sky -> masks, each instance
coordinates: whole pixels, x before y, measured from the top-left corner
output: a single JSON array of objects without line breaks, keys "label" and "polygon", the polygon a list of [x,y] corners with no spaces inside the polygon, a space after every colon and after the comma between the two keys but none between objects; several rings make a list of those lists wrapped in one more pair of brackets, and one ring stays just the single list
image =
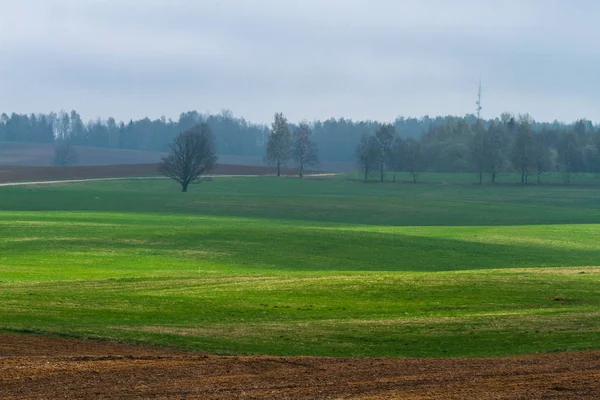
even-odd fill
[{"label": "sky", "polygon": [[33,113],[76,109],[86,119],[113,116],[119,120],[166,117],[176,119],[181,112],[191,110],[216,113],[226,109],[253,122],[269,122],[275,112],[282,112],[292,121],[338,118],[390,121],[400,117],[474,114],[479,78],[483,84],[482,117],[493,118],[504,112],[531,114],[537,121],[572,121],[584,117],[600,123],[600,31],[597,27],[600,5],[596,0],[185,0],[0,0],[0,112]]}]

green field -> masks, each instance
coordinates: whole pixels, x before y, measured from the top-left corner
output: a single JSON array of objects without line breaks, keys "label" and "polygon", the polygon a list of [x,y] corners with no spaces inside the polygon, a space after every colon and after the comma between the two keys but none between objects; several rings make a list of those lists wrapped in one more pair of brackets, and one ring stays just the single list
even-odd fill
[{"label": "green field", "polygon": [[222,354],[445,357],[454,356],[486,356],[600,348],[600,189],[592,187],[542,186],[531,187],[421,184],[375,184],[267,178],[224,178],[194,186],[186,195],[168,180],[137,180],[22,187],[0,187],[0,331],[34,333],[155,344]]},{"label": "green field", "polygon": [[[567,185],[569,184],[579,186],[600,186],[600,174],[594,173],[575,173],[568,175],[564,173],[552,172],[554,173],[545,173],[540,176],[540,185]],[[417,183],[437,183],[460,184],[479,184],[479,176],[475,173],[451,173],[421,172],[417,174]],[[521,173],[513,172],[498,174],[496,183],[504,185],[521,185]],[[413,183],[413,175],[406,172],[393,173],[385,172],[384,179],[389,182],[393,182],[395,177],[397,182]],[[356,172],[340,174],[341,178],[356,180],[364,180],[364,173]],[[537,174],[533,173],[528,176],[528,185],[537,185]],[[378,171],[372,171],[369,175],[369,180],[374,181],[380,181],[380,176]],[[482,183],[487,184],[492,183],[490,173],[483,174]]]}]

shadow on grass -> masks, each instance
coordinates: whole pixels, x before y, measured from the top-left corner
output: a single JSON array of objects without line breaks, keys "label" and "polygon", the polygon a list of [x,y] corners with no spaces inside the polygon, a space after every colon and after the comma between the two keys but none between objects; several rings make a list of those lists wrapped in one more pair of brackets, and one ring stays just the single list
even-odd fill
[{"label": "shadow on grass", "polygon": [[31,240],[0,243],[0,253],[11,255],[6,261],[10,266],[12,258],[43,258],[48,251],[61,255],[61,262],[80,263],[84,260],[86,266],[111,263],[116,266],[125,265],[135,257],[135,263],[153,265],[160,270],[163,266],[186,268],[205,265],[207,261],[215,265],[240,267],[246,270],[341,271],[447,271],[512,268],[560,267],[592,266],[597,265],[600,258],[600,251],[554,247],[529,244],[507,244],[472,242],[460,239],[437,238],[376,232],[331,230],[304,228],[295,230],[284,226],[266,227],[256,226],[229,226],[219,229],[215,226],[211,229],[175,229],[166,233],[145,233],[143,240],[133,241],[115,236],[109,237],[78,237],[55,239],[48,237]]}]

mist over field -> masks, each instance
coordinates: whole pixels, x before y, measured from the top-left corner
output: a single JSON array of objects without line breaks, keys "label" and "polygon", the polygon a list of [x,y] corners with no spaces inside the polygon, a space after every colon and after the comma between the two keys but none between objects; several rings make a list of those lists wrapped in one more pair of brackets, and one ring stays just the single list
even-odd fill
[{"label": "mist over field", "polygon": [[502,112],[529,113],[538,121],[600,120],[600,96],[597,92],[600,55],[596,22],[600,4],[592,0],[563,1],[557,0],[459,0],[450,2],[439,0],[327,0],[278,0],[130,1],[23,0],[2,2],[0,21],[0,50],[4,56],[0,71],[0,90],[7,95],[0,98],[1,112],[34,113],[77,109],[85,120],[113,116],[116,120],[174,118],[186,110],[215,113],[226,108],[254,123],[269,123],[275,111],[282,111],[292,121],[338,119],[393,121],[398,116],[411,117],[466,114],[473,112],[478,79],[484,80],[484,117],[498,117]]},{"label": "mist over field", "polygon": [[[382,125],[391,123],[398,138],[418,140],[419,166],[397,166],[399,170],[417,169],[422,172],[525,173],[514,142],[517,121],[527,121],[526,136],[517,146],[539,158],[524,161],[532,173],[600,173],[598,129],[600,98],[596,91],[600,54],[594,47],[600,34],[594,27],[600,5],[593,1],[439,1],[343,0],[315,1],[161,1],[94,2],[25,0],[5,3],[0,18],[0,48],[4,60],[0,68],[0,90],[11,95],[0,97],[0,165],[52,165],[56,148],[64,141],[78,153],[69,164],[92,165],[159,162],[176,136],[200,123],[207,123],[215,139],[215,149],[223,163],[264,164],[274,114],[282,112],[293,131],[304,121],[309,124],[322,170],[346,172],[366,167],[357,157],[362,138],[375,135]],[[502,138],[484,145],[476,135],[484,131]],[[484,168],[476,153],[502,160]],[[288,158],[283,164],[294,166],[296,162]]]}]

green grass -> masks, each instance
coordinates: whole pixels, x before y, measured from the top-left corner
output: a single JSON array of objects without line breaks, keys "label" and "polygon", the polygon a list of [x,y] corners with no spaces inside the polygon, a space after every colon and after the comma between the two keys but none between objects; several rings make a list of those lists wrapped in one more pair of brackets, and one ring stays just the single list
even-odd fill
[{"label": "green grass", "polygon": [[600,200],[599,191],[590,187],[512,187],[432,185],[387,185],[267,178],[219,179],[192,187],[190,194],[179,193],[176,184],[165,180],[137,180],[0,188],[0,331],[28,332],[162,345],[222,354],[323,355],[340,356],[486,356],[600,348]]},{"label": "green grass", "polygon": [[[569,178],[565,173],[557,172],[541,174],[540,181],[540,185],[564,185],[569,184],[575,186],[600,186],[600,174],[596,173],[572,173]],[[479,184],[479,175],[476,173],[451,173],[421,172],[417,174],[418,178],[418,183],[435,183],[458,184]],[[520,173],[510,172],[498,174],[496,183],[500,185],[521,185],[521,177]],[[393,182],[395,174],[396,182],[409,183],[413,183],[413,178],[411,174],[405,172],[395,173],[385,173],[384,179],[389,182]],[[338,175],[339,178],[345,179],[364,180],[364,173],[358,172],[352,172]],[[528,185],[537,185],[537,174],[533,173],[528,178]],[[369,176],[369,180],[373,181],[377,181],[381,178],[377,171],[373,171]],[[483,175],[482,184],[491,184],[491,175],[488,173]]]}]

